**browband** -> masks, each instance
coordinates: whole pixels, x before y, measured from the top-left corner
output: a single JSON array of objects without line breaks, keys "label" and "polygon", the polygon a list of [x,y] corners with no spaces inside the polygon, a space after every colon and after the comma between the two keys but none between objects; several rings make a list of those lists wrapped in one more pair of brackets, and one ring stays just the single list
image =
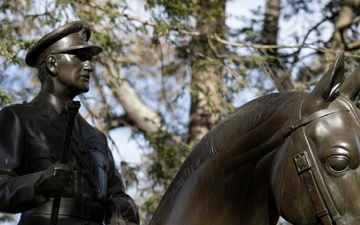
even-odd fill
[{"label": "browband", "polygon": [[334,113],[344,111],[350,111],[349,109],[340,107],[336,107],[334,108],[329,108],[320,110],[308,116],[301,119],[295,123],[286,128],[282,131],[282,134],[284,138],[288,136],[295,130],[302,126],[306,125],[316,119],[321,118]]}]

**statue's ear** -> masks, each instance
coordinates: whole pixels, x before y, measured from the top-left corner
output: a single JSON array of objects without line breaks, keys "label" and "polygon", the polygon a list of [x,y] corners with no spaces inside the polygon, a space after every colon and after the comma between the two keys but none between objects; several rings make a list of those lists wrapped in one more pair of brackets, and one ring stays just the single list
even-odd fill
[{"label": "statue's ear", "polygon": [[328,101],[332,99],[332,96],[339,86],[343,79],[344,75],[344,52],[342,51],[336,56],[335,61],[328,71],[325,73],[316,86],[312,92],[311,95],[318,97],[316,98],[321,98],[325,101]]},{"label": "statue's ear", "polygon": [[340,94],[349,98],[350,100],[355,101],[355,100],[358,95],[360,91],[360,66],[358,65],[357,67],[352,73],[344,82],[339,89]]},{"label": "statue's ear", "polygon": [[333,64],[327,72],[323,76],[313,90],[306,99],[303,106],[309,109],[305,111],[309,111],[316,110],[323,107],[323,104],[326,104],[332,101],[336,98],[336,93],[343,79],[344,75],[344,52],[342,51],[337,55]]},{"label": "statue's ear", "polygon": [[46,59],[45,61],[47,69],[50,71],[52,76],[56,76],[57,74],[58,68],[57,64],[57,60],[55,56],[53,55],[49,55]]}]

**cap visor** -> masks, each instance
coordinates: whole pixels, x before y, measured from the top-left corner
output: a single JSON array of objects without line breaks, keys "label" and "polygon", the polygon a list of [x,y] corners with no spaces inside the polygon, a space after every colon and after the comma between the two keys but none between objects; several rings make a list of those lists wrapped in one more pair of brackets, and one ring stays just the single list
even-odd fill
[{"label": "cap visor", "polygon": [[59,50],[52,51],[52,53],[65,53],[74,51],[79,50],[89,49],[93,56],[94,56],[102,52],[103,49],[101,47],[94,45],[76,45],[78,46],[73,46]]}]

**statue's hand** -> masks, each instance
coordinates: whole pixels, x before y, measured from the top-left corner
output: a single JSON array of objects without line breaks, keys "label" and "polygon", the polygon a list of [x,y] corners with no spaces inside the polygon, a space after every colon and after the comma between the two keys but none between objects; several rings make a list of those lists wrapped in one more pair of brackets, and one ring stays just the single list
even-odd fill
[{"label": "statue's hand", "polygon": [[65,193],[68,189],[69,186],[72,179],[72,167],[68,164],[57,163],[52,165],[47,169],[45,170],[37,180],[35,184],[35,189],[37,194],[40,194],[47,198],[49,198],[54,194],[60,194]]},{"label": "statue's hand", "polygon": [[140,224],[140,220],[138,210],[138,208],[133,200],[129,197],[116,197],[118,198],[109,199],[108,202],[107,209],[108,211],[106,220],[106,224],[109,225],[138,225]]},{"label": "statue's hand", "polygon": [[139,224],[139,218],[138,209],[133,200],[128,200],[126,201],[122,201],[121,205],[120,203],[120,208],[121,214],[124,220],[127,221],[127,224],[135,224],[133,225]]}]

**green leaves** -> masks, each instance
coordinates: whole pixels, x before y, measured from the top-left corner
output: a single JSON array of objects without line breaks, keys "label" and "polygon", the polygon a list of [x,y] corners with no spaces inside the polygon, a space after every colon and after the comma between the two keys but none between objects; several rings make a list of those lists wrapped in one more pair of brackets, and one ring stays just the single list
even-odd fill
[{"label": "green leaves", "polygon": [[11,103],[12,101],[12,97],[5,92],[6,91],[0,90],[0,107],[4,107],[3,106]]},{"label": "green leaves", "polygon": [[182,1],[176,0],[147,0],[146,3],[147,3],[146,7],[149,8],[159,8],[163,7],[164,13],[168,14],[169,17],[176,20],[185,19],[186,19],[191,15],[192,15],[194,11],[198,11],[198,6],[194,3],[196,3],[196,0],[180,0]]}]

